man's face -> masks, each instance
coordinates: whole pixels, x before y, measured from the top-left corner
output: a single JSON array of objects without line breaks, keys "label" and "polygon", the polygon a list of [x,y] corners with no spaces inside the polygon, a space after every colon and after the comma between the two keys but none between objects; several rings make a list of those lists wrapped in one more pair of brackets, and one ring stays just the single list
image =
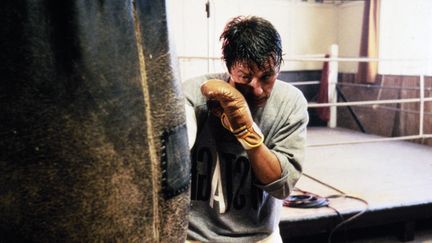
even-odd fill
[{"label": "man's face", "polygon": [[278,68],[274,66],[273,62],[269,61],[263,70],[258,69],[256,65],[254,65],[251,67],[244,63],[237,63],[232,66],[230,72],[230,78],[229,83],[242,93],[251,108],[263,107],[266,103],[270,95],[279,72]]}]

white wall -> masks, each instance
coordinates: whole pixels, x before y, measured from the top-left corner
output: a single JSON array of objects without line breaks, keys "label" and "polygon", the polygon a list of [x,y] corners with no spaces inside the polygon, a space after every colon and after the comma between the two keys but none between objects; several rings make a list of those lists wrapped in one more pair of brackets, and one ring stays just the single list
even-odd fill
[{"label": "white wall", "polygon": [[[171,36],[174,41],[176,56],[193,56],[208,57],[208,24],[205,11],[204,0],[166,0],[168,22]],[[201,60],[183,61],[179,60],[180,72],[181,78],[187,77],[199,73],[207,73],[207,62]]]},{"label": "white wall", "polygon": [[432,23],[431,19],[432,13],[432,1],[428,0],[414,0],[410,1],[402,0],[382,0],[380,47],[380,57],[388,59],[407,59],[412,61],[398,62],[390,61],[381,63],[379,67],[379,72],[384,74],[409,75],[414,75],[425,74],[432,75]]},{"label": "white wall", "polygon": [[[178,56],[212,57],[220,58],[220,43],[218,38],[226,22],[231,18],[238,15],[258,15],[270,20],[281,34],[285,59],[298,55],[319,54],[327,53],[331,44],[335,43],[339,45],[339,57],[358,57],[359,53],[364,1],[347,2],[342,4],[323,4],[293,0],[209,0],[211,5],[211,17],[207,19],[205,11],[205,0],[166,0],[172,33],[174,38]],[[385,74],[432,74],[432,21],[428,21],[432,15],[432,0],[382,0],[381,11],[380,58],[405,59],[428,59],[421,64],[413,62],[382,62],[379,67],[379,72]],[[182,79],[210,72],[218,72],[225,71],[225,66],[220,59],[209,61],[202,59],[180,59],[180,67]],[[281,70],[306,70],[321,69],[322,62],[302,62],[286,61]],[[339,67],[339,72],[357,72],[358,62],[340,62]]]},{"label": "white wall", "polygon": [[[284,57],[291,57],[296,55],[313,54],[322,54],[327,53],[330,45],[338,42],[338,8],[334,5],[282,0],[210,0],[211,6],[211,14],[210,19],[206,19],[205,6],[205,0],[167,0],[168,13],[171,27],[174,37],[178,56],[221,57],[219,37],[226,22],[231,18],[238,15],[257,15],[265,18],[272,22],[281,35],[282,40]],[[198,75],[210,72],[217,72],[226,71],[222,61],[212,61],[209,66],[206,60],[180,59],[180,65],[182,80]],[[323,63],[317,62],[300,62],[286,61],[281,70],[308,70],[321,69]]]},{"label": "white wall", "polygon": [[[360,49],[361,36],[363,16],[364,6],[364,1],[357,1],[355,2],[347,3],[339,5],[337,9],[338,13],[338,21],[337,25],[338,33],[339,56],[344,57],[359,57]],[[358,62],[339,62],[339,72],[345,72],[350,73],[357,72]]]}]

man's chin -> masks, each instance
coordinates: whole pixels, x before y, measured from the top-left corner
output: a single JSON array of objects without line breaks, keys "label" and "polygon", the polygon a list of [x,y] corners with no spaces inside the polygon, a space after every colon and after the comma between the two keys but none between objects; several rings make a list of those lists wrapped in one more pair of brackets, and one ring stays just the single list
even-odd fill
[{"label": "man's chin", "polygon": [[267,101],[266,99],[265,101],[259,102],[256,106],[259,108],[264,107],[266,105]]},{"label": "man's chin", "polygon": [[267,99],[262,99],[258,100],[252,100],[247,103],[252,107],[250,108],[260,108],[265,106],[267,102]]}]

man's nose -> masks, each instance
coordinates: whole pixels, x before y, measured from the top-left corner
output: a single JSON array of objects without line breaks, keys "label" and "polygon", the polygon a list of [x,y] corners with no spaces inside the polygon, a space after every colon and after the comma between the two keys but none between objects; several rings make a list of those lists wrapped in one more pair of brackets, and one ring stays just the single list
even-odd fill
[{"label": "man's nose", "polygon": [[253,78],[251,82],[249,83],[250,89],[251,87],[252,93],[256,96],[260,96],[263,92],[263,88],[262,90],[261,84],[258,78]]}]

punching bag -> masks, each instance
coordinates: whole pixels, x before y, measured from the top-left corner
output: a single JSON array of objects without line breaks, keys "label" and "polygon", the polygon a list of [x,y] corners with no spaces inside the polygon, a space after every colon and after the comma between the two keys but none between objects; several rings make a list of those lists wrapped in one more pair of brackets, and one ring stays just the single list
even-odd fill
[{"label": "punching bag", "polygon": [[0,2],[0,49],[2,60],[0,73],[0,242],[184,242],[189,204],[190,164],[184,113],[184,101],[170,48],[167,27],[165,2],[152,0],[15,0]]}]

